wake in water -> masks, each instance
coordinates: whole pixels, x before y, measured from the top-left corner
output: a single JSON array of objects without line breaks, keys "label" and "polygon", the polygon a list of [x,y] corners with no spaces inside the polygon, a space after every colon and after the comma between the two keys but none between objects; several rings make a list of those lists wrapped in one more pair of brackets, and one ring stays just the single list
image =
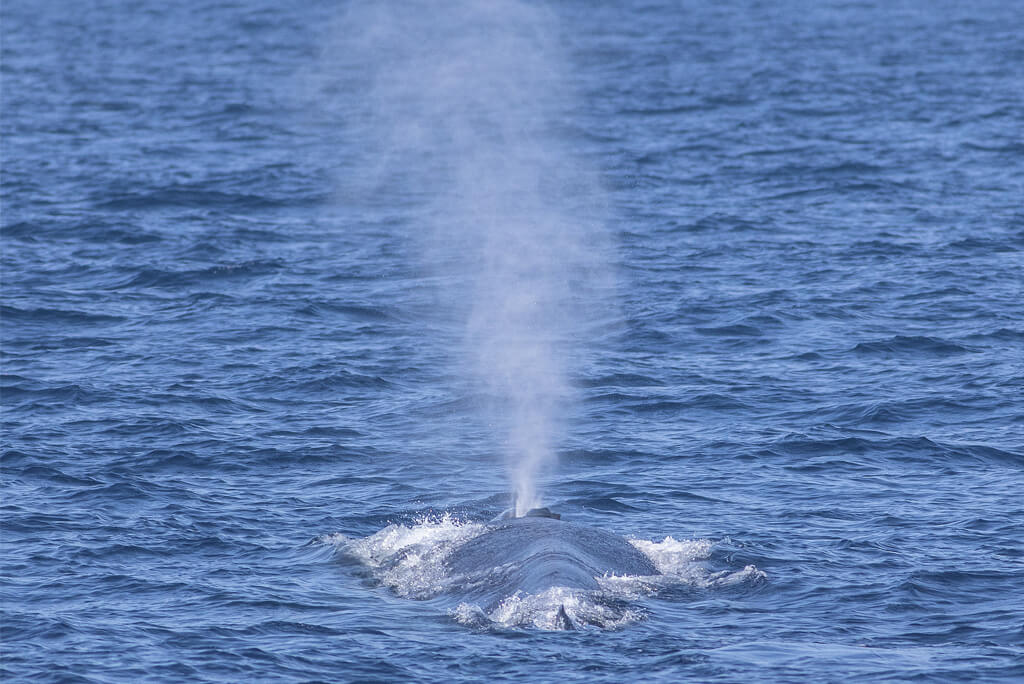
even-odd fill
[{"label": "wake in water", "polygon": [[[623,539],[601,530],[557,521],[519,518],[513,523],[482,523],[462,521],[448,514],[437,517],[425,517],[411,525],[393,524],[364,539],[331,534],[322,540],[367,567],[377,581],[404,598],[433,601],[460,623],[479,628],[533,628],[547,630],[586,628],[616,629],[643,619],[647,612],[640,601],[679,585],[708,589],[743,583],[757,583],[767,575],[751,565],[739,570],[712,571],[706,564],[716,543],[707,539],[679,540],[667,536],[662,540]],[[639,568],[643,574],[605,572],[582,576],[610,558],[621,567]],[[501,533],[512,530],[518,538],[514,540]],[[619,541],[628,549],[617,548]]]}]

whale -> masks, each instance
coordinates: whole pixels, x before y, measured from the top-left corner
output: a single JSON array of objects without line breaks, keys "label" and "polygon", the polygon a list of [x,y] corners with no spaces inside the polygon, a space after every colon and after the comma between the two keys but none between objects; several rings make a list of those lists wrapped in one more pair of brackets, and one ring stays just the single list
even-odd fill
[{"label": "whale", "polygon": [[[458,586],[460,595],[490,613],[512,596],[536,595],[552,589],[565,589],[571,592],[600,592],[598,578],[610,576],[650,576],[660,574],[652,561],[623,537],[597,528],[562,520],[559,515],[542,508],[530,510],[525,516],[516,517],[506,514],[488,523],[484,531],[453,550],[444,561],[448,573]],[[555,628],[568,630],[576,628],[564,606],[560,604],[555,619]]]}]

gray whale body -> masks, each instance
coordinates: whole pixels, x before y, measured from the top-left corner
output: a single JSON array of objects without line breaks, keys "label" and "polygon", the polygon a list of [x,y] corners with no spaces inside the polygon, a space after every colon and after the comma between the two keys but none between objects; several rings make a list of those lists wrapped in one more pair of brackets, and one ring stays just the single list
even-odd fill
[{"label": "gray whale body", "polygon": [[[445,561],[447,572],[457,581],[460,595],[471,599],[489,612],[507,598],[518,593],[537,594],[555,587],[584,591],[596,591],[600,589],[596,578],[606,575],[629,576],[646,576],[660,574],[651,560],[622,537],[602,530],[560,520],[545,509],[537,514],[494,522],[482,533],[452,551]],[[572,629],[573,625],[561,606],[556,621],[562,629]]]}]

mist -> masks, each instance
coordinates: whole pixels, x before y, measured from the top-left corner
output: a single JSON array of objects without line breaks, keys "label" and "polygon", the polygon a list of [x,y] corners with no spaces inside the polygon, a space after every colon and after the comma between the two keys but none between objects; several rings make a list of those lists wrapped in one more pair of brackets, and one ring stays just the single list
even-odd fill
[{"label": "mist", "polygon": [[518,516],[543,502],[538,482],[554,471],[557,450],[571,430],[568,413],[576,399],[570,378],[587,343],[588,330],[608,301],[611,284],[603,194],[595,171],[574,152],[567,113],[580,105],[566,78],[569,66],[556,15],[541,5],[513,0],[389,3],[351,9],[335,29],[330,63],[350,104],[344,123],[360,157],[343,182],[348,192],[394,203],[410,213],[410,251],[438,285],[437,299],[459,330],[459,342],[450,350],[453,365],[488,398],[479,407],[505,460]]}]

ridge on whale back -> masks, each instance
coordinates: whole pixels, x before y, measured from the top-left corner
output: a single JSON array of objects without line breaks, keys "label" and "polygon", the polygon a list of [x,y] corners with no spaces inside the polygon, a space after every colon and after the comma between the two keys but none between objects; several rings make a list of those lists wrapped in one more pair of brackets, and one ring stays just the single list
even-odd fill
[{"label": "ridge on whale back", "polygon": [[[530,508],[524,515],[519,517],[536,517],[549,518],[559,520],[561,519],[561,515],[553,512],[547,507]],[[514,506],[504,511],[491,521],[492,523],[497,521],[513,519],[517,518]]]},{"label": "ridge on whale back", "polygon": [[[597,578],[604,576],[647,576],[660,574],[650,559],[621,536],[599,529],[565,521],[547,508],[535,508],[518,518],[507,511],[487,525],[487,530],[452,551],[445,561],[449,573],[460,578],[464,591],[489,612],[515,594],[538,594],[553,588],[588,591],[601,590]],[[557,623],[564,629],[574,628],[562,605],[558,610]]]}]

